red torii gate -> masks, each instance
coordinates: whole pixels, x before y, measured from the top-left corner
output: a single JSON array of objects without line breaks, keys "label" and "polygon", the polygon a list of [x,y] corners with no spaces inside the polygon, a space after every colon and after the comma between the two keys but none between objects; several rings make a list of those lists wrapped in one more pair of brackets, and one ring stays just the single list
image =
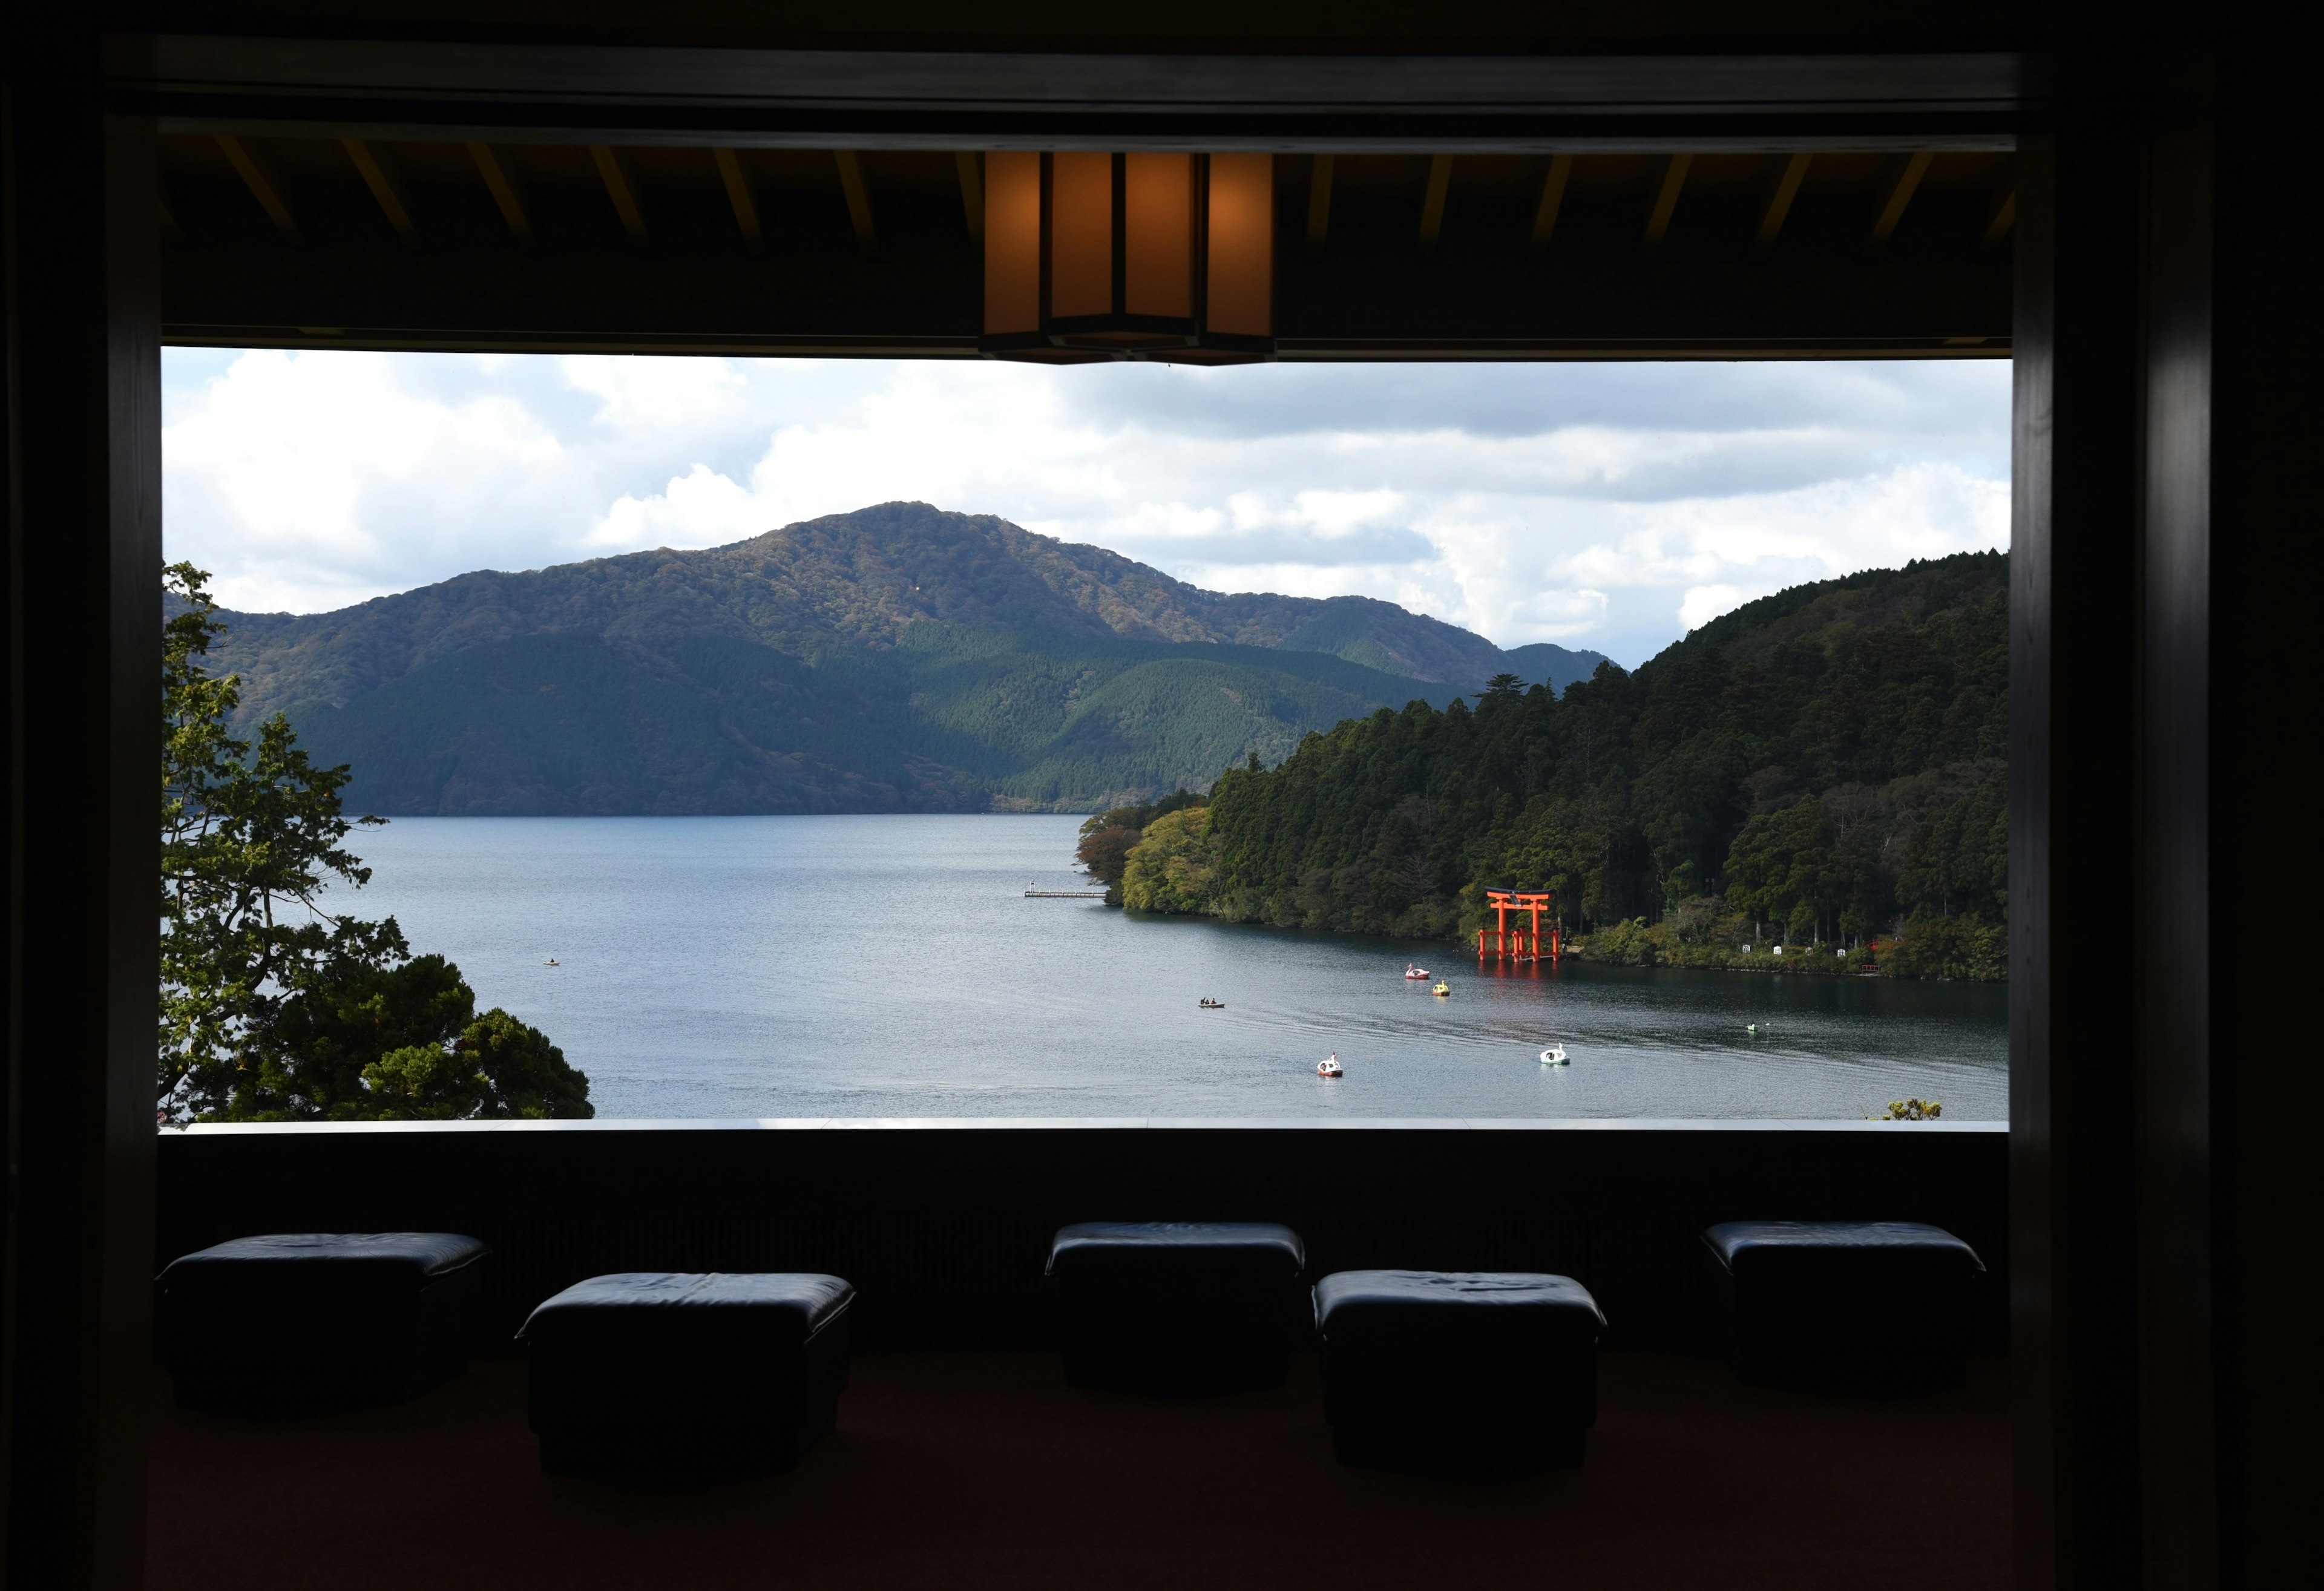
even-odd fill
[{"label": "red torii gate", "polygon": [[[1542,957],[1542,916],[1554,904],[1554,892],[1488,888],[1485,904],[1496,913],[1496,926],[1478,930],[1478,951],[1480,962],[1487,959],[1489,941],[1496,959],[1538,961]],[[1554,962],[1562,957],[1559,931],[1553,919],[1548,936],[1548,959]],[[1510,927],[1508,915],[1513,911],[1529,913],[1530,926]]]}]

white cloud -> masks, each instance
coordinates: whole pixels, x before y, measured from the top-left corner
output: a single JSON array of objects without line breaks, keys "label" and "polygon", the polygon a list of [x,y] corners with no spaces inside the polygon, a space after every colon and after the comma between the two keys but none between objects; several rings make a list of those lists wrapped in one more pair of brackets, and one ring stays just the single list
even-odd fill
[{"label": "white cloud", "polygon": [[1376,595],[1464,624],[1510,646],[1541,639],[1599,648],[1632,665],[1726,606],[1799,581],[2007,541],[2007,368],[1973,365],[1049,368],[1005,364],[249,353],[230,362],[171,353],[165,452],[170,551],[217,571],[221,597],[237,607],[323,609],[483,566],[523,567],[653,546],[716,546],[792,521],[904,497],[1008,518],[1034,530],[1103,545],[1213,588]]},{"label": "white cloud", "polygon": [[1702,627],[1757,594],[1731,585],[1707,585],[1688,588],[1679,607],[1679,616],[1682,625],[1690,632]]}]

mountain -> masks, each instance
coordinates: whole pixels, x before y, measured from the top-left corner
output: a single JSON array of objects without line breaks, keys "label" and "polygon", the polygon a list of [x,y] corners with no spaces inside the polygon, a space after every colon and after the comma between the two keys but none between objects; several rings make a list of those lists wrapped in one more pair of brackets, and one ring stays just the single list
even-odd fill
[{"label": "mountain", "polygon": [[1676,933],[1762,942],[1771,924],[1799,942],[1883,933],[1901,919],[1952,924],[1984,948],[1957,961],[1985,966],[2006,919],[2007,561],[2006,554],[1969,554],[1790,589],[1723,615],[1630,673],[1609,667],[1564,691],[1491,692],[1480,700],[1381,710],[1307,740],[1279,767],[1223,773],[1200,815],[1166,819],[1173,885],[1167,899],[1124,891],[1132,904],[1295,924],[1405,933],[1449,933],[1471,922],[1485,885],[1555,889],[1568,924],[1677,918]]},{"label": "mountain", "polygon": [[352,764],[349,806],[386,814],[678,813],[1016,809],[1084,810],[1210,780],[1227,764],[1286,756],[1304,735],[1383,705],[1451,699],[1503,671],[1563,683],[1596,668],[1600,655],[1538,645],[1506,654],[1482,637],[1381,601],[1209,593],[1105,550],[1041,537],[1000,519],[892,503],[790,526],[722,548],[646,552],[522,573],[480,572],[327,614],[224,614],[229,631],[210,664],[243,676],[243,724],[283,711],[318,760]]},{"label": "mountain", "polygon": [[1534,643],[1505,650],[1503,667],[1528,684],[1545,683],[1554,694],[1561,694],[1570,685],[1591,677],[1598,666],[1610,661],[1602,653],[1572,650],[1552,643]]}]

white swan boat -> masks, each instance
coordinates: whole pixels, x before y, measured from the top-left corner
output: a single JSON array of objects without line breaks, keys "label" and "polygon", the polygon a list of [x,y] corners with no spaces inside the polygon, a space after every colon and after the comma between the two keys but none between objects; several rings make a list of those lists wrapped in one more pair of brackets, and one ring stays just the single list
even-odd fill
[{"label": "white swan boat", "polygon": [[1432,976],[1428,970],[1408,963],[1404,977],[1408,980],[1425,981]]},{"label": "white swan boat", "polygon": [[1343,1075],[1343,1068],[1333,1052],[1316,1065],[1316,1072],[1320,1077],[1335,1078]]},{"label": "white swan boat", "polygon": [[1554,1044],[1540,1053],[1540,1060],[1542,1063],[1554,1066],[1562,1066],[1569,1064],[1568,1054],[1563,1044]]}]

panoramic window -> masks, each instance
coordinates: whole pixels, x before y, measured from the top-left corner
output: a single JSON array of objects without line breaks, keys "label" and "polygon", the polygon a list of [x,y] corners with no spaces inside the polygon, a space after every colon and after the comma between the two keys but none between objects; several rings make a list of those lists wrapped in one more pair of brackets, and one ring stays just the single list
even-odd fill
[{"label": "panoramic window", "polygon": [[2007,363],[1997,360],[1765,364],[1022,364],[171,349],[164,359],[168,655],[161,1120],[991,1117],[2006,1117]]}]

